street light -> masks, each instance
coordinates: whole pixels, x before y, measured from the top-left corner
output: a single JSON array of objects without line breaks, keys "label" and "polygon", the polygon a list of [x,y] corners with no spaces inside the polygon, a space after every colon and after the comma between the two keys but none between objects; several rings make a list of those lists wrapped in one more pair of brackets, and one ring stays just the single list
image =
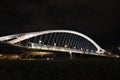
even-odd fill
[{"label": "street light", "polygon": [[69,45],[64,45],[65,48],[69,47],[67,46]]},{"label": "street light", "polygon": [[54,43],[54,46],[56,46],[56,43]]},{"label": "street light", "polygon": [[89,50],[90,49],[86,49],[87,53]]},{"label": "street light", "polygon": [[83,48],[79,49],[82,51],[83,51]]},{"label": "street light", "polygon": [[39,44],[41,44],[41,42],[43,41],[39,40]]},{"label": "street light", "polygon": [[76,47],[73,48],[76,49]]}]

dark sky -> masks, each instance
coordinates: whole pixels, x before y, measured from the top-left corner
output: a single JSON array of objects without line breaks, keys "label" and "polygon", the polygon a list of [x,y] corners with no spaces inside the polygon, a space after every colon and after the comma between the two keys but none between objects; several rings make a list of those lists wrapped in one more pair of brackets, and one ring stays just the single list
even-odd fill
[{"label": "dark sky", "polygon": [[93,39],[104,48],[111,48],[112,46],[120,44],[120,9],[119,0],[0,0],[0,36],[9,34],[25,32],[38,31],[52,29],[68,29],[73,30],[84,33]]}]

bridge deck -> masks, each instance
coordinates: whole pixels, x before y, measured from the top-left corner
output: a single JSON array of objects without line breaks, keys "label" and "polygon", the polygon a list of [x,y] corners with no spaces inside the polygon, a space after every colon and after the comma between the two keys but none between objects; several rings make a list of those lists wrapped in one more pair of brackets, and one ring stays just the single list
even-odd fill
[{"label": "bridge deck", "polygon": [[80,50],[76,49],[72,49],[63,47],[54,46],[50,46],[44,45],[46,46],[37,46],[33,47],[35,46],[29,47],[26,48],[32,49],[36,49],[39,50],[37,49],[42,50],[53,51],[64,52],[73,53],[82,54],[86,54],[95,55],[102,56],[106,56],[106,55],[102,53],[92,52]]}]

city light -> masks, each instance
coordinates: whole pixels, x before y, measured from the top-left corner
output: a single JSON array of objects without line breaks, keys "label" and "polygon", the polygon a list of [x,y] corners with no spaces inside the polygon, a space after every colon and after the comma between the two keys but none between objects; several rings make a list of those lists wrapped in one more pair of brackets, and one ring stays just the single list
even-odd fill
[{"label": "city light", "polygon": [[120,47],[117,48],[120,50]]}]

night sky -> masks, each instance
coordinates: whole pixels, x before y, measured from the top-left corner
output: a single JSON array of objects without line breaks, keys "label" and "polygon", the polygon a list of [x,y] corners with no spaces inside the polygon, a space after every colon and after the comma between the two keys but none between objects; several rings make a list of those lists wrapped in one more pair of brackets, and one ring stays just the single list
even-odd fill
[{"label": "night sky", "polygon": [[39,31],[51,29],[65,29],[74,30],[85,34],[92,38],[94,40],[101,46],[106,49],[109,49],[113,47],[113,46],[120,45],[120,7],[119,0],[0,0],[0,36],[17,33],[28,32],[35,31]]}]

